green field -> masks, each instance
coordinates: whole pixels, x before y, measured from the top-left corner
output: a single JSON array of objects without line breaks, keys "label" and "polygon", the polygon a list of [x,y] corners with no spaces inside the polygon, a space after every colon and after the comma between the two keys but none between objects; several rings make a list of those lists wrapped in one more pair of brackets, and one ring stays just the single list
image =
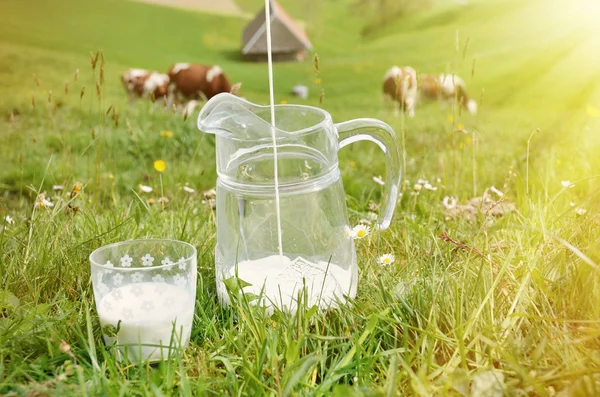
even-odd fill
[{"label": "green field", "polygon": [[[200,192],[215,186],[215,141],[195,128],[195,120],[143,101],[131,107],[119,79],[120,71],[134,66],[165,71],[174,62],[218,63],[234,82],[243,82],[242,93],[251,102],[268,102],[267,65],[245,63],[239,58],[240,34],[249,17],[214,15],[118,0],[0,0],[0,60],[0,395],[245,395],[600,396],[600,33],[592,0],[472,1],[465,5],[443,0],[361,34],[377,17],[351,0],[281,1],[288,11],[304,21],[319,58],[318,76],[312,62],[275,64],[275,100],[304,103],[324,107],[337,122],[359,117],[376,117],[390,124],[404,143],[404,189],[391,228],[356,241],[361,275],[357,299],[339,309],[316,313],[308,308],[293,316],[267,314],[245,303],[225,310],[217,304],[214,269],[215,221]],[[92,250],[108,243],[145,236],[187,240],[198,248],[198,290],[192,339],[186,352],[158,366],[116,363],[103,343],[92,294],[88,257]],[[412,66],[423,72],[455,72],[466,80],[471,94],[481,103],[477,117],[432,103],[420,105],[415,118],[396,117],[382,105],[381,88],[382,75],[392,64]],[[368,214],[370,202],[378,203],[384,190],[371,179],[385,172],[383,158],[375,144],[353,144],[339,154],[352,225]],[[504,192],[504,203],[515,203],[515,210],[501,218],[490,215],[448,217],[441,200],[452,195],[461,203],[482,194],[492,185]],[[294,84],[307,84],[312,92],[307,100],[297,100],[289,93]],[[419,178],[428,180],[439,189],[411,194]],[[45,191],[55,206],[33,209],[38,194]],[[395,264],[382,268],[375,259],[386,252],[395,254]],[[238,1],[249,15],[260,7],[261,0]],[[168,164],[161,175],[152,166],[160,158]],[[139,191],[140,183],[155,188],[151,194]],[[198,191],[194,195],[181,190],[186,183]],[[72,186],[79,182],[84,188],[71,196]],[[168,205],[156,203],[161,195],[169,198]],[[53,192],[53,185],[65,185],[65,191]],[[165,129],[173,133],[172,139],[160,135]],[[90,59],[101,51],[94,69]],[[456,244],[439,238],[445,232]]]}]

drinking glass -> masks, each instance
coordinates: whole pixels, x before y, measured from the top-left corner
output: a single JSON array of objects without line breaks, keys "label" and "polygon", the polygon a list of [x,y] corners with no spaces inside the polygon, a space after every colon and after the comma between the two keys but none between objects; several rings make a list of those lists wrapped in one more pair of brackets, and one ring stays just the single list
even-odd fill
[{"label": "drinking glass", "polygon": [[105,343],[109,346],[114,346],[116,358],[121,361],[126,358],[132,362],[151,361],[166,359],[172,350],[177,348],[185,349],[189,341],[193,319],[195,302],[197,271],[197,253],[195,247],[185,242],[161,239],[143,239],[126,241],[104,246],[91,253],[90,257],[92,281],[95,301]]}]

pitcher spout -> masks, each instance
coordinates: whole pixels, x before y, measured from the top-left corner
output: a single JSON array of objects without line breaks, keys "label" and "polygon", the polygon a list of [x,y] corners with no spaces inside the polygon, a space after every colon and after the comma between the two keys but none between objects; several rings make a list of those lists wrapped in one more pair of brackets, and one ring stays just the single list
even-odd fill
[{"label": "pitcher spout", "polygon": [[[220,93],[209,100],[200,111],[197,122],[198,129],[206,133],[213,134],[232,139],[247,140],[258,140],[271,137],[273,127],[264,117],[264,107],[256,105],[244,99],[229,93]],[[282,131],[276,130],[277,135],[286,134]]]}]

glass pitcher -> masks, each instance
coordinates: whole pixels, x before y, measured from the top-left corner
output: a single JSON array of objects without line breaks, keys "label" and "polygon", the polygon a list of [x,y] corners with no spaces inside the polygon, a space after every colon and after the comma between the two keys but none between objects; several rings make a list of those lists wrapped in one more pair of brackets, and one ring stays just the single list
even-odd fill
[{"label": "glass pitcher", "polygon": [[[358,276],[356,254],[350,230],[343,186],[338,165],[338,150],[353,142],[365,140],[376,143],[386,155],[386,185],[387,189],[378,223],[380,229],[388,228],[395,208],[401,176],[399,147],[393,129],[377,119],[360,119],[334,124],[330,115],[322,109],[298,105],[275,105],[275,127],[271,123],[270,107],[255,105],[231,94],[223,93],[214,97],[205,104],[198,117],[198,129],[216,135],[217,188],[217,243],[215,256],[218,297],[223,305],[231,304],[226,286],[227,280],[238,281],[237,285],[253,302],[294,312],[300,297],[307,306],[333,307],[356,295]],[[276,136],[282,252],[280,256],[275,193],[274,172],[273,131]]]}]

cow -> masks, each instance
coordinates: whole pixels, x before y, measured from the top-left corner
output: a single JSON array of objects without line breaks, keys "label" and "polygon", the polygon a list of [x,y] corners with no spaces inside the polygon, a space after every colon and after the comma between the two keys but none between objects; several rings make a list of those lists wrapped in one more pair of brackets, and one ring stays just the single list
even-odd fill
[{"label": "cow", "polygon": [[207,100],[220,93],[236,91],[237,85],[232,86],[220,67],[216,65],[208,65],[184,63],[177,63],[170,67],[168,74],[170,80],[169,89],[169,95],[175,103],[182,103],[193,100]]},{"label": "cow", "polygon": [[406,66],[401,68],[397,66],[394,66],[389,69],[386,72],[383,79],[383,92],[385,97],[399,103],[408,114],[409,117],[413,117],[415,113],[415,108],[417,97],[417,73],[412,67]]},{"label": "cow", "polygon": [[141,69],[129,69],[121,74],[121,79],[128,93],[131,102],[137,98],[146,98],[154,100],[168,95],[169,81],[169,77],[167,74]]},{"label": "cow", "polygon": [[466,88],[465,82],[458,76],[453,74],[421,74],[419,81],[419,93],[421,97],[428,99],[441,100],[445,102],[449,102],[455,100],[471,114],[476,114],[478,106],[475,100],[469,98]]}]

